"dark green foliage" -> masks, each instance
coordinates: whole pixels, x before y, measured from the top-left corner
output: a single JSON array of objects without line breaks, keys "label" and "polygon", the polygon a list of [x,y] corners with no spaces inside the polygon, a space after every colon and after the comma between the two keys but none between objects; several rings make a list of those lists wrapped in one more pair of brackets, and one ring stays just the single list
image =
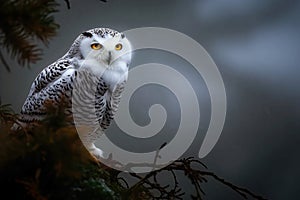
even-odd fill
[{"label": "dark green foliage", "polygon": [[9,104],[2,104],[1,99],[0,100],[0,124],[10,122],[15,121],[16,117],[16,115]]},{"label": "dark green foliage", "polygon": [[[10,131],[11,121],[2,121],[0,131],[0,185],[1,191],[11,199],[85,199],[89,197],[88,199],[117,199],[118,194],[123,188],[113,181],[108,181],[112,179],[111,175],[102,169],[99,165],[83,146],[74,127],[60,124],[51,124],[52,120],[46,120],[44,123],[31,130]],[[57,116],[62,119],[59,112],[56,112]],[[9,192],[13,189],[13,193]],[[4,114],[0,111],[1,115]]]},{"label": "dark green foliage", "polygon": [[[37,42],[40,41],[47,45],[49,39],[54,37],[59,26],[55,21],[52,14],[58,11],[57,9],[59,4],[54,0],[24,0],[20,1],[16,0],[7,0],[5,1],[1,1],[0,8],[0,44],[12,57],[14,59],[16,58],[19,64],[23,65],[36,62],[42,55],[41,49],[38,48]],[[9,67],[5,61],[3,56],[0,51],[0,57],[3,65],[9,70]]]},{"label": "dark green foliage", "polygon": [[99,199],[100,196],[102,200],[115,200],[120,199],[120,198],[119,194],[115,193],[114,190],[109,187],[106,183],[105,179],[97,177],[86,177],[86,179],[83,179],[77,186],[73,188],[73,192],[74,192],[73,196],[76,196],[77,199],[88,199],[92,200],[95,199]]}]

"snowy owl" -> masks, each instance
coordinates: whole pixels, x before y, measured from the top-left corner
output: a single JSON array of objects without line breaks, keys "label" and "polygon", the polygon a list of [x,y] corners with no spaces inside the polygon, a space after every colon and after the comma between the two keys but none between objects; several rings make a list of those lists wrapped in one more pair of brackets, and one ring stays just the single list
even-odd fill
[{"label": "snowy owl", "polygon": [[90,152],[99,159],[103,157],[102,151],[93,144],[97,138],[103,134],[105,129],[107,129],[116,112],[128,75],[128,67],[131,61],[131,44],[124,34],[108,28],[94,28],[80,34],[75,40],[66,54],[40,72],[33,82],[27,98],[21,110],[19,124],[14,124],[13,129],[18,129],[20,124],[25,127],[29,127],[37,121],[43,120],[47,114],[47,102],[54,106],[65,105],[64,110],[65,114],[73,117],[76,127],[82,127],[83,131],[78,131],[80,137],[83,143]]}]

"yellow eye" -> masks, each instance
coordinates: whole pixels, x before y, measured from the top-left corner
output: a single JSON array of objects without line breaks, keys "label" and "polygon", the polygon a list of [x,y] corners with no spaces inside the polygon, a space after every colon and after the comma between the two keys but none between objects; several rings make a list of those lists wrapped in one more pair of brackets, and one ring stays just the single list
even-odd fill
[{"label": "yellow eye", "polygon": [[115,49],[117,50],[121,50],[122,48],[122,44],[118,43],[120,44],[116,44]]},{"label": "yellow eye", "polygon": [[95,50],[98,50],[102,48],[102,45],[98,43],[93,43],[92,45],[91,43],[91,48]]}]

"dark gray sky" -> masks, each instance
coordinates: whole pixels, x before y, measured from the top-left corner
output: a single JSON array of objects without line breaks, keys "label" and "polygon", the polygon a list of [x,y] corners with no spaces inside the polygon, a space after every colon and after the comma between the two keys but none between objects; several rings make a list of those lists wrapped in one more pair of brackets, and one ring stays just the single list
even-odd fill
[{"label": "dark gray sky", "polygon": [[[216,63],[222,75],[226,89],[228,104],[226,122],[221,136],[213,151],[202,161],[215,173],[236,184],[247,188],[270,199],[297,199],[299,184],[296,180],[300,178],[300,163],[299,159],[300,129],[300,94],[299,90],[300,80],[300,55],[300,4],[296,1],[267,0],[262,2],[258,0],[246,1],[231,0],[225,1],[218,0],[210,1],[206,0],[192,1],[173,1],[109,0],[108,4],[97,0],[89,0],[85,1],[73,0],[71,4],[71,10],[67,10],[63,0],[59,13],[54,15],[61,26],[56,37],[52,39],[48,47],[44,49],[44,58],[29,69],[25,68],[21,69],[17,66],[13,67],[12,73],[7,73],[2,66],[0,70],[0,95],[4,103],[11,103],[16,111],[19,111],[27,95],[32,81],[41,70],[64,54],[78,35],[85,30],[96,27],[110,27],[117,30],[124,31],[133,28],[152,26],[168,28],[182,32],[199,42],[207,51]],[[184,65],[182,74],[192,79],[191,84],[199,89],[197,93],[203,113],[203,120],[200,124],[199,136],[189,154],[195,153],[203,137],[201,133],[206,130],[209,117],[209,100],[207,92],[201,77],[194,77],[193,72],[184,61],[164,52],[154,51],[135,52],[133,65],[150,62],[165,62],[177,69]],[[166,109],[173,116],[168,122],[172,124],[166,126],[166,132],[170,132],[174,129],[178,111],[176,100],[170,100],[168,91],[163,95],[163,88],[155,86],[144,88],[137,92],[132,101],[133,118],[140,124],[147,124],[147,118],[140,117],[148,113],[143,108],[155,103],[167,104]],[[241,199],[237,194],[211,181],[206,187],[207,199]],[[157,94],[161,94],[159,98],[143,98],[147,94]],[[113,125],[111,133],[117,128]],[[146,144],[145,148],[152,148]],[[173,103],[168,105],[169,100]],[[16,63],[9,61],[12,65]]]}]

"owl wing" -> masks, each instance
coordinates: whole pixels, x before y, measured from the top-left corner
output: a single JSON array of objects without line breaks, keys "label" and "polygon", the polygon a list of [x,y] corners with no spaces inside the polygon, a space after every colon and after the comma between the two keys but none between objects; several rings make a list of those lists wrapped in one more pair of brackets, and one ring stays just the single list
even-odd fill
[{"label": "owl wing", "polygon": [[39,92],[50,84],[54,82],[61,77],[61,75],[67,71],[69,69],[74,67],[71,62],[70,60],[66,60],[62,59],[55,62],[44,69],[43,69],[35,79],[31,86],[30,92],[29,92],[28,96],[32,96],[34,93],[38,93]]},{"label": "owl wing", "polygon": [[108,128],[112,120],[113,120],[118,108],[119,103],[120,103],[122,92],[123,92],[125,88],[126,80],[122,82],[118,84],[117,83],[115,90],[110,94],[107,93],[106,104],[106,106],[102,121],[101,121],[100,125],[102,128],[104,130]]},{"label": "owl wing", "polygon": [[[30,91],[23,105],[21,110],[21,114],[18,121],[24,126],[35,121],[39,121],[43,119],[46,114],[46,109],[45,104],[50,101],[55,102],[59,102],[62,97],[69,97],[66,91],[72,88],[70,80],[62,79],[62,75],[68,75],[68,79],[72,79],[74,71],[75,71],[74,66],[71,61],[61,59],[42,70],[32,83]],[[15,124],[13,129],[19,129],[18,125]]]}]

